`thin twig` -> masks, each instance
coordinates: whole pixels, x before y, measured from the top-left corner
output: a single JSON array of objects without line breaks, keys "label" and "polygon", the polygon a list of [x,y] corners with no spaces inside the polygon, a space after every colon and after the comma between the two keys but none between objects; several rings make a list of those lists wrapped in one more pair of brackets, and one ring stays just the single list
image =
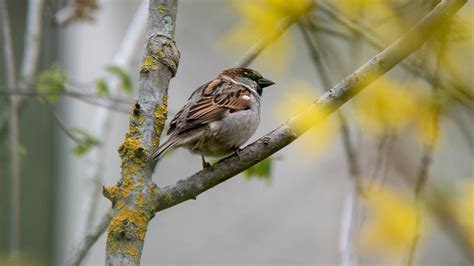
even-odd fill
[{"label": "thin twig", "polygon": [[98,9],[98,5],[97,0],[69,0],[68,4],[63,8],[56,13],[54,17],[54,22],[59,26],[65,26],[72,23],[76,21],[92,21],[94,18],[92,14]]},{"label": "thin twig", "polygon": [[[20,147],[20,133],[18,111],[18,100],[15,95],[10,95],[10,102],[9,124],[10,166],[10,176],[11,174],[10,183],[10,215],[9,236],[9,253],[12,258],[18,255],[20,246],[20,211],[21,205],[20,198],[21,170],[19,149]],[[2,18],[2,30],[3,40],[6,77],[7,86],[11,88],[16,88],[16,80],[14,52],[11,34],[11,29],[7,3],[6,0],[0,0],[0,15]]]},{"label": "thin twig", "polygon": [[65,265],[74,266],[80,265],[81,261],[84,259],[91,247],[100,237],[107,228],[112,218],[112,212],[110,209],[101,219],[99,223],[93,227],[88,231],[77,245],[72,251],[71,255]]},{"label": "thin twig", "polygon": [[[428,170],[432,163],[432,158],[435,146],[438,140],[440,123],[441,107],[439,103],[438,95],[439,89],[437,79],[432,88],[432,109],[431,111],[432,115],[429,127],[433,130],[423,148],[423,152],[418,170],[416,175],[416,179],[414,187],[414,195],[416,207],[415,228],[415,233],[411,243],[410,244],[406,264],[406,266],[412,266],[414,262],[416,254],[416,251],[421,234],[421,194],[429,176]],[[442,45],[437,52],[437,61],[435,73],[437,77],[440,69],[442,55],[444,51],[447,36],[443,36]]]},{"label": "thin twig", "polygon": [[[408,58],[399,65],[403,67],[415,76],[419,77],[432,84],[437,83],[442,90],[441,91],[451,98],[457,101],[470,110],[474,109],[474,95],[468,91],[464,89],[462,85],[457,81],[447,79],[447,77],[440,78],[427,71],[420,63],[412,59]],[[365,40],[372,46],[377,49],[381,50],[386,46],[379,36],[378,38],[371,28],[346,16],[343,12],[338,12],[336,7],[335,7],[330,3],[325,1],[317,7],[320,10],[341,24],[357,34]],[[459,96],[460,93],[463,96]]]},{"label": "thin twig", "polygon": [[[292,25],[301,17],[297,15],[292,15],[286,17],[278,24],[273,32],[264,38],[255,43],[246,53],[236,64],[237,66],[241,67],[245,67],[249,65],[265,48],[276,40]],[[308,12],[309,12],[313,6],[308,6]],[[303,15],[305,14],[300,14]]]},{"label": "thin twig", "polygon": [[70,90],[61,92],[40,92],[36,90],[28,91],[12,90],[7,91],[0,91],[0,96],[10,97],[10,95],[17,95],[33,97],[38,97],[61,96],[70,97],[90,104],[106,108],[111,110],[118,111],[124,113],[129,114],[128,106],[127,108],[117,105],[119,103],[124,104],[132,104],[132,101],[118,97],[106,96],[98,96],[95,94],[84,93]]},{"label": "thin twig", "polygon": [[21,80],[19,86],[25,88],[21,88],[22,90],[26,89],[26,84],[30,84],[33,80],[38,70],[40,59],[40,53],[42,45],[43,26],[43,11],[45,3],[45,0],[29,0],[28,3],[27,19],[26,23],[25,44],[23,59],[21,67]]},{"label": "thin twig", "polygon": [[[337,111],[337,116],[340,122],[341,128],[341,135],[348,165],[349,166],[348,170],[351,180],[351,187],[345,201],[345,206],[341,221],[340,244],[341,260],[341,264],[345,266],[358,265],[358,258],[354,247],[353,238],[358,222],[357,218],[359,206],[358,202],[359,198],[359,192],[362,192],[362,187],[361,183],[359,166],[351,142],[349,128],[345,118],[341,111]],[[331,85],[331,78],[327,69],[327,64],[322,54],[319,50],[319,46],[313,41],[308,33],[300,22],[299,26],[306,44],[310,50],[312,56],[312,60],[318,72],[324,87],[329,89]]]},{"label": "thin twig", "polygon": [[59,118],[56,113],[54,109],[54,107],[49,100],[45,96],[41,96],[42,100],[45,102],[55,121],[57,126],[65,133],[65,135],[78,144],[82,144],[84,142],[83,141],[75,136],[64,124]]}]

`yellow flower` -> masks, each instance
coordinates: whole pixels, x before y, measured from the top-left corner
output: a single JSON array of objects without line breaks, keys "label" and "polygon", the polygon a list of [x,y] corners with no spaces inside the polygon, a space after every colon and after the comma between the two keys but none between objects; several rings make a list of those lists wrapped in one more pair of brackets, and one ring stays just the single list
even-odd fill
[{"label": "yellow flower", "polygon": [[[329,146],[335,135],[337,135],[337,124],[333,117],[328,117],[326,110],[313,106],[310,110],[310,114],[298,117],[297,119],[291,121],[296,128],[301,132],[311,128],[306,134],[302,136],[301,141],[297,141],[297,147],[305,151],[312,153],[316,152],[317,153]],[[283,117],[291,117],[305,112],[318,97],[316,93],[316,89],[305,83],[300,82],[290,86],[288,90],[290,92],[284,96],[280,104],[276,106],[277,109],[275,113],[278,117],[279,121]]]},{"label": "yellow flower", "polygon": [[[235,0],[233,5],[241,17],[240,23],[230,32],[223,39],[224,45],[235,50],[239,53],[243,53],[261,39],[267,38],[273,34],[277,26],[285,17],[292,16],[299,16],[311,8],[313,1],[305,0]],[[266,65],[272,67],[277,70],[280,70],[288,64],[290,41],[288,34],[284,34],[267,48],[259,58],[260,62],[268,63]]]},{"label": "yellow flower", "polygon": [[399,255],[404,252],[411,242],[419,229],[423,232],[423,227],[417,229],[416,222],[417,209],[415,203],[403,195],[384,186],[380,191],[369,190],[366,201],[363,203],[367,206],[368,212],[368,220],[360,232],[359,241],[360,247],[362,251],[374,253],[375,252],[380,252],[380,254],[388,256]]}]

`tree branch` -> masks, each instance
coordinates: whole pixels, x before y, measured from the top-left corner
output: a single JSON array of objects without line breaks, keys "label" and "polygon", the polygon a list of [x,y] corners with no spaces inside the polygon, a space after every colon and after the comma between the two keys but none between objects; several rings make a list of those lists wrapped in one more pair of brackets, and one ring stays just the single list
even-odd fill
[{"label": "tree branch", "polygon": [[109,225],[112,218],[112,211],[110,210],[107,214],[103,216],[99,223],[88,232],[87,232],[82,240],[78,243],[76,247],[73,251],[71,256],[67,262],[66,266],[67,265],[75,266],[80,264],[80,262],[84,259],[91,247],[100,237]]},{"label": "tree branch", "polygon": [[[99,146],[88,153],[86,159],[91,162],[85,170],[87,178],[92,181],[93,187],[86,192],[89,196],[85,197],[85,201],[82,210],[84,214],[79,226],[80,238],[71,251],[72,256],[68,260],[68,265],[79,265],[91,247],[99,237],[96,237],[91,242],[85,232],[90,231],[97,232],[98,236],[104,232],[111,220],[111,212],[104,216],[100,221],[108,221],[104,227],[102,222],[96,227],[90,228],[90,222],[93,218],[95,214],[96,199],[98,199],[97,194],[100,194],[99,184],[102,183],[101,179],[104,174],[105,164],[106,160],[103,160],[105,151],[103,147]],[[130,70],[132,60],[138,47],[142,42],[147,20],[148,4],[148,0],[143,0],[137,9],[128,29],[124,36],[119,49],[112,61],[112,65],[118,66],[123,69]],[[95,114],[95,119],[92,126],[92,134],[99,136],[103,139],[107,139],[107,137],[110,133],[111,128],[109,124],[113,114],[113,110],[105,109],[100,109]],[[120,82],[115,75],[108,75],[105,80],[111,95],[115,95],[119,90]],[[109,107],[115,107],[114,99]],[[128,115],[131,112],[127,111]]]},{"label": "tree branch", "polygon": [[[296,15],[292,15],[287,17],[286,17],[277,25],[275,30],[270,34],[253,45],[247,52],[244,57],[243,57],[235,64],[239,67],[245,67],[249,65],[268,45],[272,43],[276,40],[292,25],[301,17]],[[308,11],[312,9],[314,5],[308,7]],[[303,15],[305,14],[300,14]]]},{"label": "tree branch", "polygon": [[155,202],[155,211],[160,211],[171,207],[190,199],[195,199],[198,195],[227,180],[276,152],[289,144],[310,128],[298,129],[296,125],[312,115],[313,111],[323,108],[331,113],[375,80],[398,64],[410,54],[420,48],[430,35],[444,21],[453,16],[468,0],[444,1],[439,4],[414,27],[407,33],[371,59],[365,64],[337,84],[321,97],[304,112],[292,118],[276,129],[249,145],[239,152],[239,156],[233,155],[226,158],[214,165],[178,182],[177,184],[160,189]]},{"label": "tree branch", "polygon": [[60,96],[68,97],[82,101],[89,104],[98,106],[123,113],[129,114],[129,110],[117,104],[128,104],[128,107],[133,102],[125,98],[109,96],[99,96],[95,94],[79,92],[78,90],[68,90],[61,92],[40,92],[36,90],[9,90],[5,91],[0,91],[0,97],[4,96],[9,97],[12,95],[20,95],[24,97],[37,97]]},{"label": "tree branch", "polygon": [[[18,109],[18,99],[13,95],[10,96],[9,124],[10,166],[10,205],[9,252],[11,257],[18,256],[20,245],[20,210],[21,206],[20,197],[20,186],[21,170],[19,149],[20,147],[20,139]],[[0,0],[0,15],[2,18],[2,30],[3,40],[6,77],[6,83],[9,88],[16,88],[16,71],[10,22],[7,4],[5,0]]]},{"label": "tree branch", "polygon": [[[359,194],[362,190],[359,165],[350,138],[350,129],[344,116],[341,111],[337,111],[337,116],[340,122],[341,136],[348,165],[349,175],[351,179],[349,192],[346,197],[341,222],[340,242],[339,242],[341,257],[341,263],[343,266],[358,265],[358,258],[354,248],[353,238],[357,222],[359,203],[358,205]],[[320,51],[319,46],[317,41],[314,41],[303,26],[303,23],[300,23],[300,28],[304,39],[310,51],[312,58],[312,60],[318,72],[322,82],[325,88],[330,88],[331,84],[331,78],[327,68],[328,64]]]},{"label": "tree branch", "polygon": [[[417,172],[417,177],[414,186],[414,195],[416,207],[415,234],[410,244],[407,258],[406,265],[410,266],[414,264],[418,243],[421,236],[421,218],[422,206],[421,197],[429,175],[428,171],[432,163],[432,159],[434,151],[439,135],[441,110],[441,105],[439,99],[438,79],[437,78],[432,86],[432,104],[430,112],[432,116],[429,126],[433,131],[424,145],[419,168]],[[442,42],[441,48],[438,49],[436,59],[436,69],[433,76],[439,77],[442,56],[446,47],[446,40],[447,36],[443,34],[441,42]]]},{"label": "tree branch", "polygon": [[157,147],[167,114],[167,93],[170,80],[176,73],[179,61],[179,53],[173,39],[177,8],[177,0],[150,0],[148,11],[147,40],[145,51],[140,71],[138,95],[130,119],[129,129],[124,142],[119,149],[119,153],[122,160],[122,176],[120,181],[114,186],[104,188],[104,195],[111,200],[113,208],[113,216],[108,230],[106,254],[106,265],[139,265],[145,237],[149,221],[154,217],[154,200],[158,188],[151,178],[155,163],[148,160],[148,154]]},{"label": "tree branch", "polygon": [[[442,90],[442,92],[472,110],[473,108],[474,96],[469,91],[465,90],[459,81],[450,79],[441,74],[441,78],[434,75],[415,60],[411,59],[407,59],[406,61],[401,63],[401,66],[414,75],[423,79],[427,82],[433,85],[436,83]],[[363,38],[368,44],[377,49],[382,50],[385,46],[382,40],[375,34],[371,28],[364,25],[345,16],[343,12],[337,12],[336,8],[325,0],[322,5],[319,6],[319,10],[325,13],[336,21],[343,25]],[[459,96],[460,93],[463,97]]]},{"label": "tree branch", "polygon": [[40,53],[42,45],[42,36],[43,30],[42,26],[43,7],[44,9],[45,0],[29,0],[28,4],[28,8],[26,25],[26,31],[24,39],[25,45],[23,58],[21,72],[21,79],[20,86],[23,86],[22,90],[26,89],[26,84],[31,84],[37,72],[40,60]]}]

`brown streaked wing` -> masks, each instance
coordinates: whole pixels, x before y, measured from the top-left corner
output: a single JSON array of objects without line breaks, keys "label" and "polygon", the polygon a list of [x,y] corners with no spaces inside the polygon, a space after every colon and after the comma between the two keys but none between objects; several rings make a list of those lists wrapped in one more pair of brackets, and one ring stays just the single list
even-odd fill
[{"label": "brown streaked wing", "polygon": [[178,134],[188,130],[200,127],[214,121],[220,120],[231,112],[234,112],[247,109],[251,93],[247,89],[225,80],[217,79],[205,85],[197,89],[201,91],[201,97],[196,102],[187,104],[183,109],[178,112],[171,122],[168,134],[175,132]]}]

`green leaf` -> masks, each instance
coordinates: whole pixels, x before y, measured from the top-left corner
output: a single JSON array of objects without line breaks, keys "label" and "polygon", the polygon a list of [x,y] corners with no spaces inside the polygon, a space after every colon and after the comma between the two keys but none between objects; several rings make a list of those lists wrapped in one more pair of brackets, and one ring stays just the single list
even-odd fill
[{"label": "green leaf", "polygon": [[247,179],[257,178],[258,179],[270,181],[271,177],[272,169],[272,159],[273,158],[269,157],[244,171],[244,177]]},{"label": "green leaf", "polygon": [[48,100],[52,102],[56,102],[60,93],[64,92],[66,89],[66,82],[68,81],[68,77],[62,70],[58,64],[53,64],[47,69],[41,72],[38,77],[36,84],[37,88],[39,92],[52,95],[47,96]]},{"label": "green leaf", "polygon": [[96,83],[97,95],[100,96],[104,96],[109,94],[109,89],[107,84],[104,79],[99,79],[94,83]]},{"label": "green leaf", "polygon": [[122,88],[127,94],[131,94],[133,89],[132,88],[132,81],[130,75],[122,68],[118,66],[112,65],[111,65],[106,68],[106,69],[108,72],[118,76],[120,78],[121,82]]},{"label": "green leaf", "polygon": [[73,128],[72,130],[71,128],[71,132],[78,136],[80,140],[73,149],[73,153],[77,156],[83,156],[89,152],[94,146],[98,146],[99,145],[99,141],[94,137],[87,132],[81,129],[77,128]]}]

